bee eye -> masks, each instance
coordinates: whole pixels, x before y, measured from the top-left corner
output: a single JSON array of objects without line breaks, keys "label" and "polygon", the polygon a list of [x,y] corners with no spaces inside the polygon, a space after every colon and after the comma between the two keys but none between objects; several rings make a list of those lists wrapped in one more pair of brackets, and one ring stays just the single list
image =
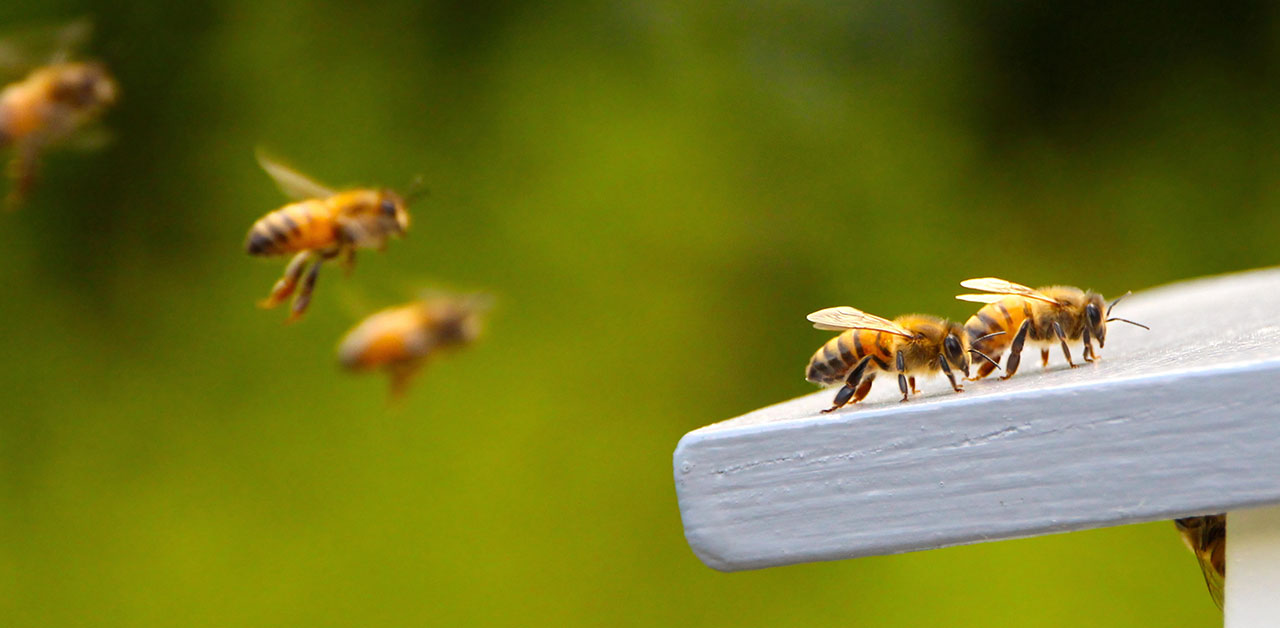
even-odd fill
[{"label": "bee eye", "polygon": [[1088,319],[1092,326],[1098,326],[1101,322],[1101,314],[1098,308],[1092,304],[1086,305],[1086,314]]},{"label": "bee eye", "polygon": [[944,342],[945,349],[949,356],[955,357],[961,355],[961,348],[960,343],[955,336],[947,336]]},{"label": "bee eye", "polygon": [[381,203],[380,207],[383,214],[390,216],[394,216],[396,213],[396,207],[394,202],[390,199],[384,199]]}]

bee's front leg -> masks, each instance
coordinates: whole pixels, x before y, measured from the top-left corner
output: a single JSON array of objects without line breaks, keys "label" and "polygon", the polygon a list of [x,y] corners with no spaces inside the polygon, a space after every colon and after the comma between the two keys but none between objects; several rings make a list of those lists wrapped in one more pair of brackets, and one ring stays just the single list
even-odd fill
[{"label": "bee's front leg", "polygon": [[946,360],[945,356],[939,356],[939,362],[942,369],[949,381],[952,387],[955,392],[963,392],[963,388],[957,384],[955,377],[949,365]]},{"label": "bee's front leg", "polygon": [[1092,346],[1091,334],[1087,323],[1084,327],[1083,336],[1083,343],[1084,347],[1083,354],[1083,359],[1087,362],[1093,362],[1097,357]]},{"label": "bee's front leg", "polygon": [[905,361],[903,352],[900,349],[896,354],[896,366],[898,373],[898,384],[903,396],[902,401],[904,402],[908,400],[908,382],[905,373]]},{"label": "bee's front leg", "polygon": [[1067,341],[1067,339],[1063,329],[1057,321],[1054,321],[1053,326],[1053,330],[1060,341],[1062,350],[1070,367],[1074,368],[1078,366],[1073,362]]},{"label": "bee's front leg", "polygon": [[274,285],[268,297],[258,303],[259,307],[266,309],[274,308],[290,296],[293,292],[301,275],[312,255],[310,251],[304,251],[295,255],[288,264],[283,275]]}]

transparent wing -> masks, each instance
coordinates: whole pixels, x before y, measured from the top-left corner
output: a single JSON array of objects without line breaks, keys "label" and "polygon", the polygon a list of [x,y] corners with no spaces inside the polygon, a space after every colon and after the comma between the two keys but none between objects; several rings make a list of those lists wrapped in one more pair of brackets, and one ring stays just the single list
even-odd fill
[{"label": "transparent wing", "polygon": [[959,300],[982,303],[994,303],[1003,299],[1006,298],[1006,295],[996,294],[963,294],[955,296]]},{"label": "transparent wing", "polygon": [[[1014,295],[1056,304],[1056,300],[1024,285],[997,278],[988,277],[982,278],[969,279],[961,282],[961,286],[968,288],[1001,295]],[[963,299],[967,295],[960,295],[963,300],[975,300],[977,299]]]},{"label": "transparent wing", "polygon": [[1197,553],[1197,559],[1201,569],[1207,588],[1212,599],[1219,609],[1223,609],[1224,591],[1224,574],[1218,572],[1212,565],[1208,556]]},{"label": "transparent wing", "polygon": [[909,338],[915,337],[912,333],[893,322],[883,318],[866,313],[851,307],[841,306],[821,310],[808,314],[807,319],[813,323],[815,328],[834,331],[852,329],[865,329],[885,332]]},{"label": "transparent wing", "polygon": [[85,17],[71,22],[32,26],[0,34],[0,72],[10,76],[23,74],[38,66],[67,61],[73,53],[84,46],[92,36],[93,28],[92,22]]},{"label": "transparent wing", "polygon": [[281,163],[259,148],[255,153],[259,164],[275,182],[284,194],[294,200],[303,200],[315,198],[326,198],[333,195],[335,191],[325,186]]}]

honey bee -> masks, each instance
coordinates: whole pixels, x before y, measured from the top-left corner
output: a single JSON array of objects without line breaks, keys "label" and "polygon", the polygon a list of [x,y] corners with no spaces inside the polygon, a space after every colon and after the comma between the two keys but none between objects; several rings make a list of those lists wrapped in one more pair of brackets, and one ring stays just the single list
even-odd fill
[{"label": "honey bee", "polygon": [[[1108,306],[1099,294],[1068,286],[1052,286],[1036,289],[997,278],[978,278],[960,282],[963,287],[982,291],[990,294],[961,294],[956,299],[987,304],[965,322],[967,335],[973,346],[984,353],[998,358],[1005,348],[1010,348],[1002,379],[1013,377],[1019,367],[1021,351],[1028,338],[1041,349],[1042,364],[1047,367],[1050,347],[1057,340],[1071,368],[1078,366],[1072,359],[1068,343],[1083,339],[1083,359],[1090,363],[1098,356],[1091,342],[1096,339],[1099,348],[1104,347],[1107,322],[1118,321],[1149,329],[1144,325],[1126,319],[1110,316],[1111,310],[1124,296],[1119,297]],[[981,366],[972,381],[986,377],[998,366],[994,360]]]},{"label": "honey bee", "polygon": [[968,353],[992,360],[972,346],[963,326],[956,323],[927,315],[911,315],[901,316],[892,321],[849,307],[833,307],[813,312],[806,317],[818,329],[844,332],[825,343],[811,358],[806,371],[806,380],[823,386],[843,385],[836,395],[832,407],[822,412],[831,412],[851,402],[856,403],[866,397],[878,372],[896,373],[903,402],[907,401],[909,392],[918,394],[915,384],[916,375],[932,375],[942,370],[956,393],[964,390],[956,381],[953,368],[968,376],[970,363]]},{"label": "honey bee", "polygon": [[1195,556],[1199,564],[1211,597],[1220,610],[1223,606],[1223,589],[1225,581],[1226,540],[1226,517],[1223,513],[1214,515],[1198,516],[1176,519],[1174,522],[1184,542]]},{"label": "honey bee", "polygon": [[[0,91],[0,148],[12,147],[13,153],[9,163],[9,173],[14,182],[5,205],[11,209],[17,207],[27,198],[35,182],[40,155],[51,146],[65,141],[101,116],[103,111],[117,100],[119,90],[116,82],[104,64],[94,61],[74,61],[67,59],[67,48],[88,36],[89,28],[87,22],[75,22],[57,31],[58,51],[19,81],[9,84]],[[0,46],[0,61],[10,62],[14,46]]]},{"label": "honey bee", "polygon": [[408,200],[387,189],[355,189],[343,191],[332,190],[258,152],[258,161],[286,195],[297,200],[256,220],[245,239],[245,249],[251,256],[293,255],[282,276],[275,284],[268,297],[258,304],[264,308],[276,307],[293,293],[308,266],[310,267],[293,302],[289,322],[295,321],[304,313],[310,301],[321,265],[326,261],[341,256],[344,267],[349,271],[354,267],[356,248],[383,249],[391,236],[403,236],[409,227]]},{"label": "honey bee", "polygon": [[473,342],[481,332],[482,316],[491,308],[492,300],[488,295],[475,294],[459,296],[435,296],[405,305],[385,309],[367,317],[347,333],[338,347],[339,363],[352,371],[366,371],[378,368],[385,368],[390,378],[391,394],[394,399],[403,394],[411,377],[421,369],[428,360],[442,351],[459,348]]}]

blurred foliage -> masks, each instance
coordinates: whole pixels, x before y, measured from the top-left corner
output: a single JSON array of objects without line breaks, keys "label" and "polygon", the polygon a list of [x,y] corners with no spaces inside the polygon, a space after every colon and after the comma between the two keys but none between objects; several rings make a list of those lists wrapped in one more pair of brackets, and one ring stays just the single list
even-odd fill
[{"label": "blurred foliage", "polygon": [[[1066,282],[1114,294],[1188,277],[1274,264],[1280,235],[1276,8],[1263,2],[1161,5],[742,2],[505,3],[10,0],[0,7],[0,26],[93,16],[100,27],[91,50],[119,73],[124,99],[107,121],[118,139],[98,154],[51,154],[32,202],[0,220],[0,323],[6,331],[0,373],[0,613],[8,626],[267,625],[1209,626],[1220,620],[1171,524],[1152,524],[903,555],[724,575],[700,565],[684,542],[672,486],[670,452],[686,430],[810,391],[800,371],[824,337],[801,318],[814,308],[845,303],[888,316],[917,310],[964,318],[969,306],[951,299],[961,278],[993,273],[1033,285]],[[247,258],[240,243],[253,219],[285,202],[252,159],[261,144],[327,182],[402,185],[422,173],[431,187],[408,238],[363,258],[353,277],[328,269],[305,322],[285,328],[283,312],[255,310],[284,264]],[[425,285],[491,289],[502,299],[485,341],[430,368],[401,408],[387,409],[382,379],[339,374],[332,350],[341,333],[367,312],[411,297]]]}]

